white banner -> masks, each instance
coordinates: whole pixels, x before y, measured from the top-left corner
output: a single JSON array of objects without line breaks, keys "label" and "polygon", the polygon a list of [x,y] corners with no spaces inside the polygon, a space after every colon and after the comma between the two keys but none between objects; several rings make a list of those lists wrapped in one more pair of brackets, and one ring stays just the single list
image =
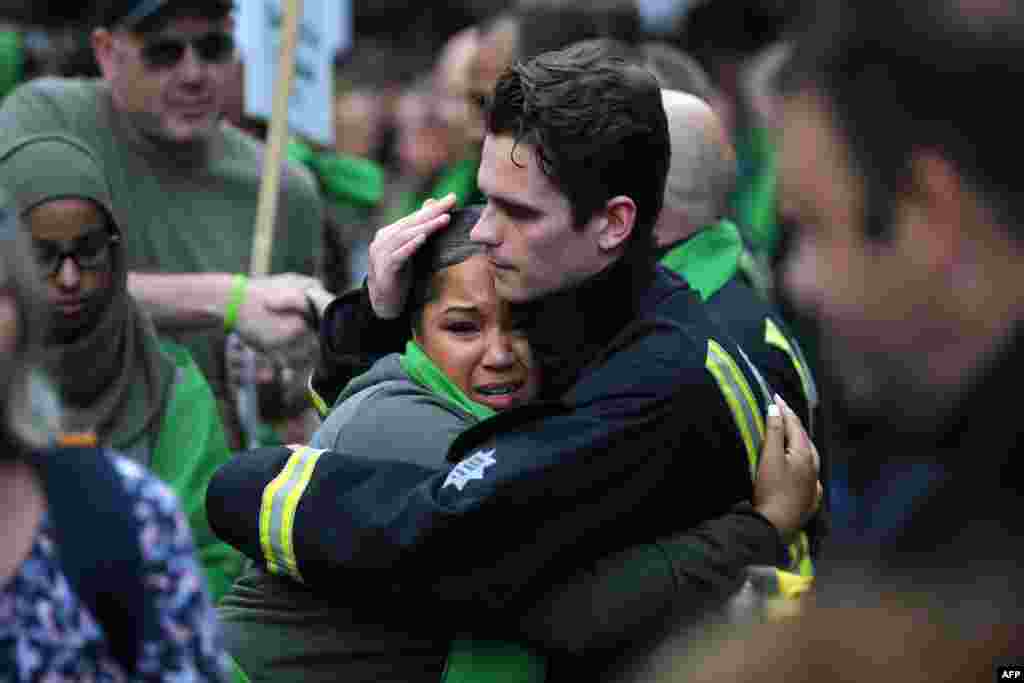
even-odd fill
[{"label": "white banner", "polygon": [[[352,23],[351,0],[303,0],[303,9],[296,46],[294,75],[289,111],[289,124],[293,130],[321,144],[331,145],[333,141],[334,56],[340,50],[348,50],[352,40]],[[271,116],[274,84],[280,46],[280,31],[283,20],[282,0],[241,0],[236,3],[236,36],[245,65],[245,98],[247,115],[269,120]]]}]

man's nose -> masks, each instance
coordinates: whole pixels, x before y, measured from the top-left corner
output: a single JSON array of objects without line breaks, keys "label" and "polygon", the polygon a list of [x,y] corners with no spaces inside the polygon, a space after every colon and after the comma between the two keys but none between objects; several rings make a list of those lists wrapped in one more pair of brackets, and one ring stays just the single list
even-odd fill
[{"label": "man's nose", "polygon": [[73,259],[67,256],[62,256],[56,275],[56,279],[57,283],[62,289],[71,290],[77,289],[81,283],[81,272],[78,266]]},{"label": "man's nose", "polygon": [[494,212],[488,207],[484,211],[475,226],[471,229],[470,236],[471,241],[480,244],[493,247],[497,246],[501,243],[497,222],[494,216]]},{"label": "man's nose", "polygon": [[189,82],[193,82],[201,79],[205,72],[205,64],[202,59],[198,55],[194,46],[189,43],[186,48],[178,67],[179,72],[183,79]]}]

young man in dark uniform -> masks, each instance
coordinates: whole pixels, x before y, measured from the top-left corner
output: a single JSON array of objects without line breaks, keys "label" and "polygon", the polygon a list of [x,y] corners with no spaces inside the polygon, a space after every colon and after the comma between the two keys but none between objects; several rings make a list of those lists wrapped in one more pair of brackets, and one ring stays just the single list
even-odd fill
[{"label": "young man in dark uniform", "polygon": [[[716,525],[665,551],[660,564],[679,581],[675,594],[619,591],[631,622],[593,627],[607,649],[661,627],[674,610],[720,603],[730,592],[719,580],[721,568],[761,562],[799,569],[803,558],[787,552],[770,520],[776,511],[755,512],[749,504],[767,407],[761,385],[731,340],[709,320],[698,297],[679,278],[656,266],[651,233],[662,203],[669,153],[667,125],[657,83],[647,70],[605,57],[598,47],[584,44],[522,62],[500,78],[490,112],[478,182],[489,202],[471,238],[486,245],[499,295],[513,302],[544,373],[544,401],[499,415],[460,435],[449,452],[445,471],[332,454],[316,462],[289,531],[295,560],[307,585],[337,596],[339,575],[360,582],[359,594],[373,602],[398,596],[410,606],[440,599],[439,617],[484,634],[515,628],[499,615],[522,612],[552,585],[620,549],[664,539],[716,517]],[[452,200],[442,200],[379,232],[371,247],[369,287],[328,307],[323,333],[334,362],[324,379],[336,385],[378,355],[399,347],[411,328],[400,316],[404,301],[403,265],[428,233],[445,225]],[[222,469],[207,496],[211,518],[223,537],[261,561],[259,511],[264,489],[286,466],[290,454],[254,454]],[[808,440],[792,444],[795,458],[813,458]],[[587,657],[587,665],[605,669],[607,657]]]}]

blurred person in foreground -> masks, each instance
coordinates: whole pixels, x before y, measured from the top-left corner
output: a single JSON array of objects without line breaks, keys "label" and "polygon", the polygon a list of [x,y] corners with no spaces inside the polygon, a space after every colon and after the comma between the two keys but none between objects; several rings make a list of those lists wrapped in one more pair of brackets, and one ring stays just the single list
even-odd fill
[{"label": "blurred person in foreground", "polygon": [[7,144],[28,134],[65,132],[83,140],[98,156],[125,224],[132,226],[124,241],[129,292],[153,318],[159,332],[187,345],[219,398],[227,398],[223,357],[225,332],[235,330],[258,348],[285,345],[306,329],[304,291],[317,282],[297,272],[312,272],[321,233],[322,208],[315,184],[305,171],[287,163],[283,176],[271,271],[292,273],[248,280],[264,146],[221,120],[232,74],[237,73],[229,3],[221,0],[110,0],[99,9],[91,44],[103,75],[101,79],[42,79],[22,85],[0,106],[0,142]]},{"label": "blurred person in foreground", "polygon": [[117,220],[106,180],[94,154],[79,141],[58,134],[26,137],[0,151],[0,184],[10,196],[32,243],[46,292],[49,333],[44,344],[43,363],[63,403],[62,430],[71,434],[91,434],[100,446],[112,448],[156,474],[172,488],[185,509],[214,602],[225,593],[241,569],[242,557],[214,536],[207,523],[204,500],[207,482],[216,469],[230,457],[214,394],[185,348],[157,338],[151,322],[126,291],[127,272],[122,244],[126,233]]},{"label": "blurred person in foreground", "polygon": [[[521,62],[500,79],[489,115],[479,180],[489,202],[470,239],[485,246],[497,292],[519,317],[544,377],[540,400],[469,428],[453,442],[442,471],[410,463],[376,462],[340,453],[316,460],[290,535],[296,566],[306,583],[329,595],[338,594],[337,572],[355,569],[368,591],[380,582],[412,600],[439,601],[438,613],[460,621],[480,636],[503,632],[516,622],[501,617],[525,609],[565,577],[627,547],[655,542],[722,516],[724,524],[647,558],[671,579],[654,601],[642,580],[618,593],[617,613],[609,622],[583,614],[587,629],[567,633],[561,667],[603,671],[627,648],[662,627],[676,609],[693,616],[725,601],[742,584],[745,564],[800,565],[803,558],[790,556],[777,527],[750,506],[760,447],[765,435],[763,385],[728,336],[712,323],[684,280],[655,265],[652,232],[663,198],[670,142],[658,84],[646,70],[606,56],[592,45],[579,45]],[[401,348],[412,325],[401,316],[407,294],[408,260],[430,233],[446,225],[455,198],[449,196],[378,232],[372,247],[369,285],[329,305],[321,338],[334,364],[318,379],[330,395],[384,354]],[[283,462],[252,453],[223,467],[206,501],[215,527],[254,530],[265,487],[250,467],[275,476]],[[726,577],[688,570],[694,565],[738,568]],[[258,561],[266,560],[250,535],[245,552]],[[809,443],[792,443],[798,457],[811,457]],[[804,482],[813,499],[817,471]]]},{"label": "blurred person in foreground", "polygon": [[[871,428],[864,441],[849,444],[851,468],[878,469],[864,510],[845,525],[850,552],[918,581],[960,569],[976,579],[1006,570],[1019,571],[1019,550],[1006,540],[1018,536],[1020,517],[1009,512],[1015,499],[1021,422],[1013,417],[1012,385],[1020,362],[1024,303],[1018,291],[1024,254],[1014,139],[1005,134],[1011,118],[1003,111],[981,114],[968,104],[987,75],[1024,70],[1024,16],[1013,2],[976,6],[951,1],[942,3],[906,2],[895,12],[882,12],[866,1],[836,10],[802,40],[784,75],[780,166],[785,210],[796,232],[781,275],[792,300],[819,320],[824,331],[823,352],[837,380],[850,419]],[[868,33],[876,36],[868,45],[859,42]],[[942,96],[942,91],[958,93],[955,101]]]},{"label": "blurred person in foreground", "polygon": [[52,430],[58,417],[33,371],[48,306],[27,237],[17,219],[17,209],[4,199],[0,215],[0,368],[3,380],[0,474],[0,533],[5,543],[0,563],[0,601],[4,616],[0,624],[0,670],[7,681],[80,680],[224,681],[227,662],[220,648],[216,617],[204,588],[187,524],[171,491],[137,464],[102,448],[52,448]]},{"label": "blurred person in foreground", "polygon": [[1017,395],[1023,355],[1024,298],[1019,295],[1024,255],[1022,228],[1021,144],[1012,110],[976,107],[992,82],[1010,82],[1024,73],[1024,18],[1017,3],[915,2],[883,6],[873,2],[829,3],[796,40],[794,54],[782,73],[780,164],[783,207],[796,232],[784,263],[783,281],[794,300],[820,319],[824,332],[822,347],[859,437],[838,446],[833,455],[846,459],[861,502],[846,519],[836,518],[830,554],[822,564],[818,606],[795,624],[746,630],[695,652],[692,660],[671,655],[660,667],[658,680],[708,680],[819,680],[821,670],[841,672],[851,680],[894,680],[902,668],[931,681],[991,680],[998,657],[1021,655],[1022,517],[1019,512],[1023,434]]}]

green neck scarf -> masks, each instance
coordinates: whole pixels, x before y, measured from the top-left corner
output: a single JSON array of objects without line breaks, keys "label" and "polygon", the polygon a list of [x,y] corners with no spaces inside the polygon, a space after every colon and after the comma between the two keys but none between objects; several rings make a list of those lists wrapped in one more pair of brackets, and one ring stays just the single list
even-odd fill
[{"label": "green neck scarf", "polygon": [[367,207],[377,206],[383,195],[384,178],[382,168],[371,160],[329,152],[318,152],[308,145],[292,140],[288,146],[288,158],[303,164],[315,174],[325,195],[332,200]]},{"label": "green neck scarf", "polygon": [[743,246],[739,232],[736,226],[728,220],[722,220],[717,223],[702,229],[689,238],[666,253],[660,262],[666,267],[684,277],[691,286],[699,292],[702,300],[706,301],[718,291],[732,278],[737,274]]},{"label": "green neck scarf", "polygon": [[468,398],[460,388],[452,382],[448,376],[442,371],[435,364],[415,341],[409,340],[404,354],[400,358],[400,365],[412,380],[481,420],[495,415],[495,410],[475,402]]}]

